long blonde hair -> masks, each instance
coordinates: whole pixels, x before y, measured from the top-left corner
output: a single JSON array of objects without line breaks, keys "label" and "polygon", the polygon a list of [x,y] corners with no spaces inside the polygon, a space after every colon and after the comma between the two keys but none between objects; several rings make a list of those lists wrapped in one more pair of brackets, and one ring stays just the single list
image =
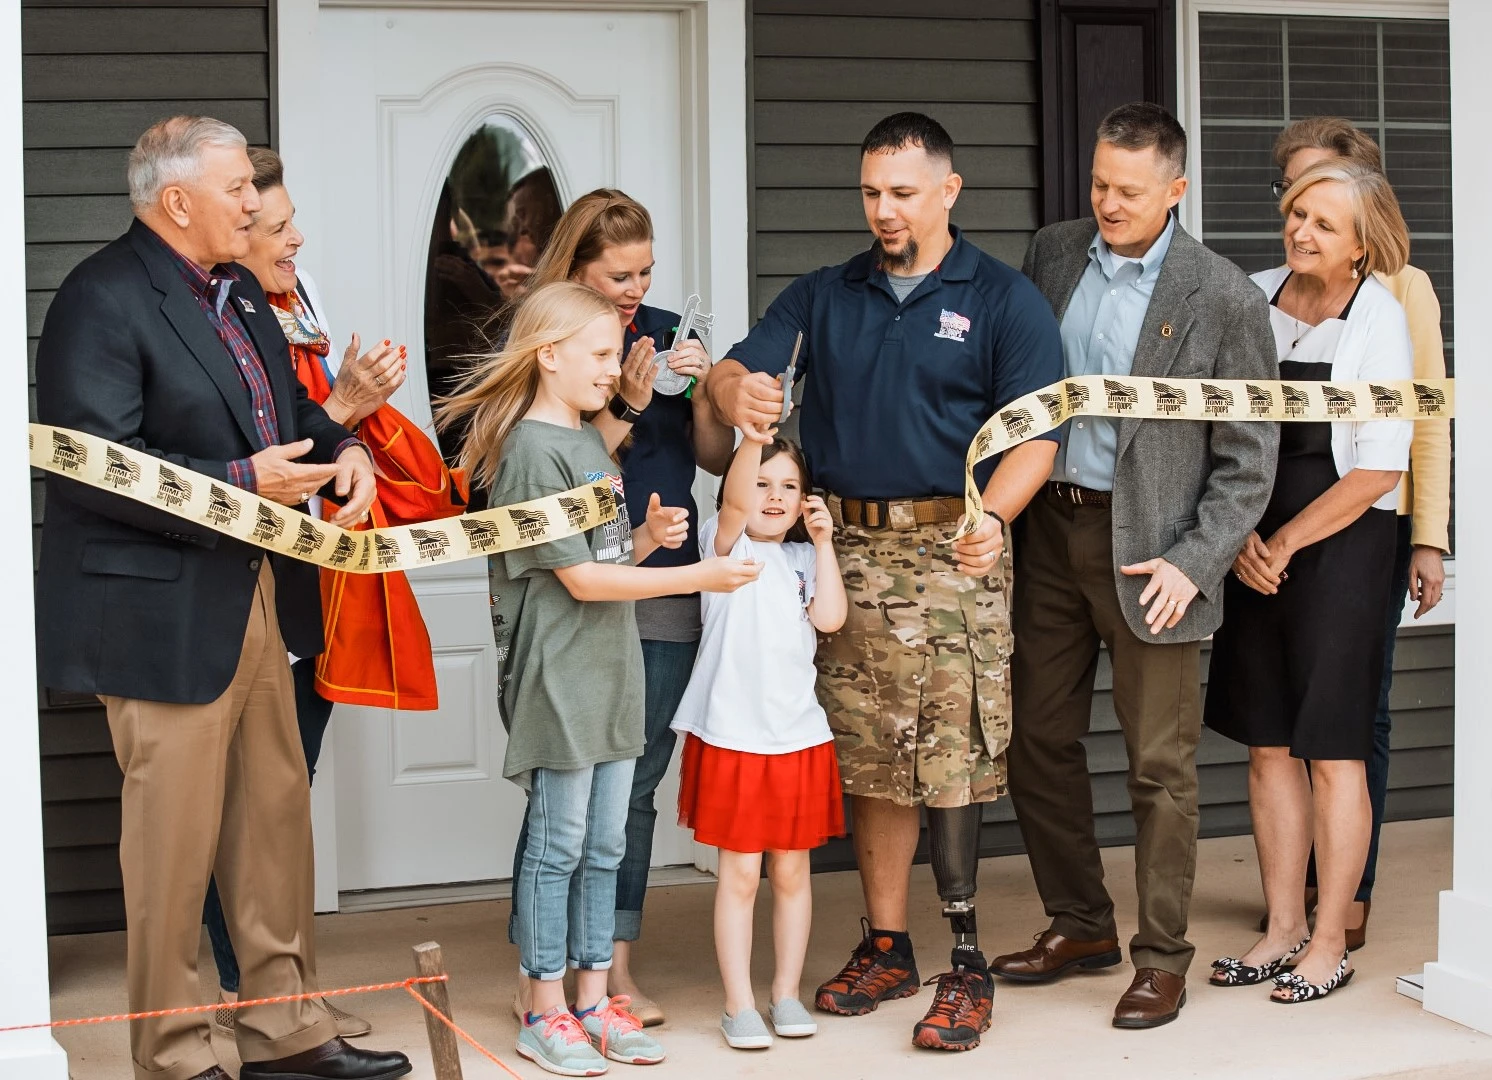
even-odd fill
[{"label": "long blonde hair", "polygon": [[512,430],[534,402],[540,381],[539,351],[544,346],[556,345],[574,335],[601,315],[617,316],[613,304],[593,288],[573,282],[552,282],[530,290],[516,308],[506,342],[498,352],[476,358],[450,396],[437,403],[436,426],[441,432],[468,424],[459,463],[477,487],[490,487],[495,481],[504,443]]}]

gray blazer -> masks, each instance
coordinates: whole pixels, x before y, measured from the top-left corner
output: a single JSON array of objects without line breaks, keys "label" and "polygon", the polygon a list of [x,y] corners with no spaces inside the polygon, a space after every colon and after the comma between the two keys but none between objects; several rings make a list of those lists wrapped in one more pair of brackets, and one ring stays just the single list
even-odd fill
[{"label": "gray blazer", "polygon": [[[1201,640],[1222,623],[1222,583],[1250,531],[1257,525],[1270,499],[1278,453],[1278,424],[1266,422],[1212,422],[1122,418],[1120,422],[1113,502],[1113,560],[1117,590],[1128,625],[1141,640],[1168,643]],[[1266,296],[1237,266],[1197,242],[1177,224],[1140,332],[1131,373],[1137,377],[1277,380],[1278,366]],[[1088,250],[1098,229],[1092,218],[1053,224],[1035,234],[1022,265],[1061,319],[1088,263]],[[1179,568],[1200,590],[1178,626],[1152,637],[1138,599],[1149,578],[1122,575],[1118,567],[1160,556]]]}]

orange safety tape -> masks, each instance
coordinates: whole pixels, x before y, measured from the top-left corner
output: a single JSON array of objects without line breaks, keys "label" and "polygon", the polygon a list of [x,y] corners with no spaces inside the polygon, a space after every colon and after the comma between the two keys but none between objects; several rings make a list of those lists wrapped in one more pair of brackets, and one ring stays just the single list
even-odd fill
[{"label": "orange safety tape", "polygon": [[416,976],[399,981],[290,995],[141,1012],[94,1017],[67,1019],[48,1022],[0,1027],[0,1033],[25,1030],[68,1027],[212,1012],[219,1008],[239,1009],[262,1005],[287,1003],[329,997],[403,989],[419,996],[412,988],[416,985],[449,981],[449,975],[442,974],[431,976]]},{"label": "orange safety tape", "polygon": [[524,1078],[479,1043],[411,986],[405,986],[406,991],[428,1011],[436,1017],[457,1035],[490,1061],[497,1065],[515,1080],[524,1080]]}]

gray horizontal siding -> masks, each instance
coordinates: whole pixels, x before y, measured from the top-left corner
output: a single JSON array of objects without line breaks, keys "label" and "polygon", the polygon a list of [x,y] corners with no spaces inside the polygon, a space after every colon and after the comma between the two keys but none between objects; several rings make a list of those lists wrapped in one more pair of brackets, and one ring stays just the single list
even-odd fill
[{"label": "gray horizontal siding", "polygon": [[759,0],[752,12],[752,165],[753,309],[757,317],[792,278],[821,266],[841,262],[867,246],[869,238],[857,190],[860,139],[876,121],[897,110],[916,110],[932,115],[947,127],[956,144],[955,163],[966,184],[952,216],[976,244],[1005,261],[1018,263],[1038,220],[1038,35],[1034,2],[859,3]]},{"label": "gray horizontal siding", "polygon": [[[77,263],[124,231],[131,220],[125,171],[129,149],[147,125],[178,112],[213,115],[240,128],[252,144],[271,142],[270,59],[271,26],[268,0],[154,0],[144,3],[109,0],[23,0],[22,38],[27,326],[33,416],[35,344],[56,288]],[[112,752],[103,710],[96,702],[65,699],[41,689],[41,776],[49,928],[55,933],[117,928],[124,922],[118,859],[120,773]],[[33,528],[38,532],[45,512],[40,478],[33,478]]]}]

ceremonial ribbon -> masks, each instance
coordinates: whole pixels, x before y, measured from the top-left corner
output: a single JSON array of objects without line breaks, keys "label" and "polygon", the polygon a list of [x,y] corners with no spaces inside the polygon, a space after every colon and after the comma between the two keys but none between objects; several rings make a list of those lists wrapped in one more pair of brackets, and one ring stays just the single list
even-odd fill
[{"label": "ceremonial ribbon", "polygon": [[[33,423],[30,427],[30,461],[37,468],[138,501],[205,528],[298,559],[334,569],[363,574],[413,569],[527,547],[582,533],[614,519],[620,510],[608,483],[589,484],[535,500],[412,525],[349,531],[155,456],[75,430]],[[1094,375],[1069,378],[1026,395],[1003,407],[979,429],[966,455],[966,514],[956,536],[968,535],[983,519],[982,498],[973,476],[976,464],[1058,427],[1072,416],[1198,421],[1344,422],[1446,420],[1455,415],[1453,379],[1345,383],[1144,378]]]}]

